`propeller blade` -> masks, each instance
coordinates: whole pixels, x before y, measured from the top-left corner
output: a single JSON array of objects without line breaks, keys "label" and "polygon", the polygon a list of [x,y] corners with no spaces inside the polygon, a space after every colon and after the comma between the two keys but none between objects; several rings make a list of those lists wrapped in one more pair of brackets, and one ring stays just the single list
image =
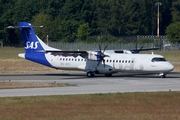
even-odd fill
[{"label": "propeller blade", "polygon": [[99,65],[101,61],[99,61],[96,67],[96,70]]},{"label": "propeller blade", "polygon": [[105,68],[105,60],[103,58],[103,62]]},{"label": "propeller blade", "polygon": [[99,48],[100,52],[102,49],[101,48],[101,44],[99,44]]},{"label": "propeller blade", "polygon": [[140,49],[136,51],[138,53],[142,50],[143,46],[142,45]]},{"label": "propeller blade", "polygon": [[109,57],[109,55],[104,55],[104,57]]},{"label": "propeller blade", "polygon": [[141,51],[143,47],[142,45],[139,51]]},{"label": "propeller blade", "polygon": [[108,45],[106,45],[103,52],[104,53]]}]

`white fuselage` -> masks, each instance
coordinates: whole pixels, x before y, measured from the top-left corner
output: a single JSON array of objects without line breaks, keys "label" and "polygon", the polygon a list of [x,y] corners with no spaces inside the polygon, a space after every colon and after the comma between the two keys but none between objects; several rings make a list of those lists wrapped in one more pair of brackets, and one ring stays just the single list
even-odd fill
[{"label": "white fuselage", "polygon": [[[174,67],[170,62],[166,61],[156,61],[152,62],[152,59],[155,58],[162,58],[164,57],[160,55],[148,54],[117,54],[115,53],[111,54],[105,53],[110,56],[108,57],[106,57],[105,60],[105,66],[102,62],[97,68],[97,69],[99,72],[100,73],[106,74],[107,73],[126,72],[136,72],[159,73],[167,73],[173,70],[175,68]],[[49,53],[45,54],[46,58],[53,67],[58,69],[69,70],[74,70],[91,71],[95,70],[96,67],[98,63],[96,60],[91,60],[80,57],[82,56],[77,56],[76,58],[72,56],[64,57],[66,56],[56,56],[52,55]]]}]

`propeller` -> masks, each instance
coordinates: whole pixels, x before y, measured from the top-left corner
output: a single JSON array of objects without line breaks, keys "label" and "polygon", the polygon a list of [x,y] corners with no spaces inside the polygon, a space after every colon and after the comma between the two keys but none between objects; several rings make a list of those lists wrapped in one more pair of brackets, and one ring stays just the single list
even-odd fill
[{"label": "propeller", "polygon": [[104,66],[105,68],[105,59],[103,58],[108,57],[109,57],[109,55],[105,55],[104,53],[108,45],[105,46],[103,51],[102,52],[101,45],[99,43],[99,50],[101,50],[97,53],[96,57],[97,56],[99,62],[98,63],[96,67],[97,70],[97,68],[102,61],[103,61]]},{"label": "propeller", "polygon": [[140,49],[135,48],[137,49],[135,50],[130,51],[133,53],[139,53],[143,48],[143,47],[142,45]]},{"label": "propeller", "polygon": [[142,45],[138,51],[136,48],[136,53],[138,53],[142,50],[143,46]]},{"label": "propeller", "polygon": [[140,46],[142,47],[138,50],[141,51],[143,47],[144,46]]}]

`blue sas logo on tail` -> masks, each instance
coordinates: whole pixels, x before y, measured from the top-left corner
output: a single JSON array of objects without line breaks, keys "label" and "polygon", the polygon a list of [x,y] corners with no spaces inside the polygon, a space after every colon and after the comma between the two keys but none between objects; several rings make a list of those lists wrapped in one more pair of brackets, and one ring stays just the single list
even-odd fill
[{"label": "blue sas logo on tail", "polygon": [[38,47],[39,42],[38,41],[34,42],[27,41],[26,44],[25,50],[26,49],[37,49]]}]

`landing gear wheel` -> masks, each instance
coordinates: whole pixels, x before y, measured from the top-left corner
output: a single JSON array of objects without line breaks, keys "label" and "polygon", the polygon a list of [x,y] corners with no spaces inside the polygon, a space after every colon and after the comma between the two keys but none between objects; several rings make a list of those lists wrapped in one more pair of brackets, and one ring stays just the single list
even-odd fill
[{"label": "landing gear wheel", "polygon": [[166,75],[161,75],[161,78],[166,78]]},{"label": "landing gear wheel", "polygon": [[106,77],[111,77],[113,75],[111,74],[105,74]]},{"label": "landing gear wheel", "polygon": [[87,72],[87,77],[94,77],[94,73],[92,71],[88,71],[90,72]]}]

